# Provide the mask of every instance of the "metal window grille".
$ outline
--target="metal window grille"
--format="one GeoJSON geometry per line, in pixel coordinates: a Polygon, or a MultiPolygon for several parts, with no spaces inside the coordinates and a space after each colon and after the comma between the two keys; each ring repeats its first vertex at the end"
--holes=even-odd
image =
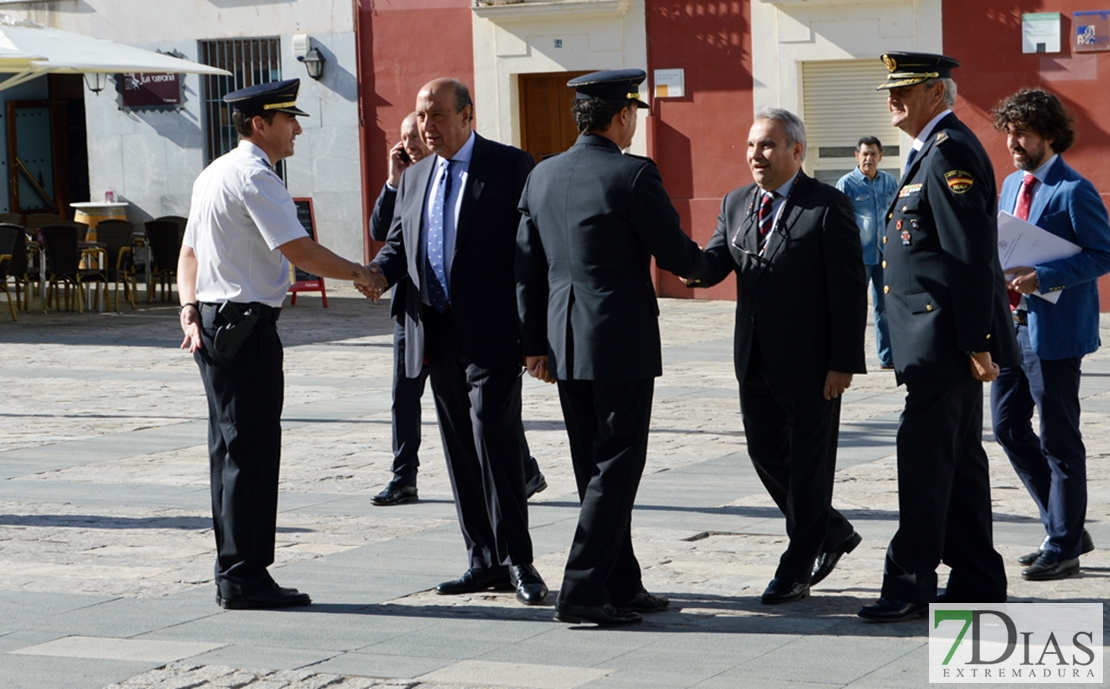
{"type": "MultiPolygon", "coordinates": [[[[231,71],[232,76],[204,76],[205,121],[207,142],[206,165],[236,147],[239,141],[231,120],[231,108],[222,100],[226,94],[242,88],[281,80],[280,39],[276,37],[201,41],[201,63],[231,71]]],[[[285,168],[283,160],[275,169],[281,178],[285,180],[285,168]]]]}

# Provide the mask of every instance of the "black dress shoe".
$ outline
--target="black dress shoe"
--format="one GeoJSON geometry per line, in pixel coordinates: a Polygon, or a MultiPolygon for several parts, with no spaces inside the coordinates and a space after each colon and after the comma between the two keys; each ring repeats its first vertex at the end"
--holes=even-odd
{"type": "Polygon", "coordinates": [[[822,553],[816,558],[810,582],[810,586],[816,585],[831,573],[843,555],[850,553],[861,543],[862,539],[858,532],[854,532],[846,539],[833,549],[822,553]]]}
{"type": "Polygon", "coordinates": [[[436,588],[436,593],[440,595],[455,595],[485,591],[492,589],[499,590],[511,590],[512,586],[507,568],[499,567],[488,569],[473,567],[465,572],[460,578],[439,584],[436,588]]]}
{"type": "Polygon", "coordinates": [[[668,598],[651,594],[642,588],[634,597],[625,603],[616,606],[617,610],[622,613],[632,612],[645,613],[649,613],[660,612],[668,608],[670,602],[668,598]]]}
{"type": "Polygon", "coordinates": [[[274,584],[253,596],[229,597],[224,597],[217,591],[216,602],[224,609],[271,609],[304,606],[311,605],[311,599],[309,595],[292,588],[282,588],[274,584]]]}
{"type": "Polygon", "coordinates": [[[555,621],[574,624],[585,623],[592,623],[602,626],[616,626],[638,624],[643,621],[641,615],[636,612],[623,612],[619,611],[609,604],[597,606],[586,606],[562,605],[556,604],[555,621]]]}
{"type": "MultiPolygon", "coordinates": [[[[1044,552],[1043,547],[1048,538],[1046,537],[1038,550],[1024,555],[1018,558],[1018,562],[1023,565],[1028,566],[1032,565],[1044,552]]],[[[1081,540],[1081,555],[1088,553],[1094,550],[1093,540],[1088,531],[1084,529],[1081,540]]]]}
{"type": "Polygon", "coordinates": [[[795,582],[775,577],[771,581],[761,596],[761,602],[768,605],[786,603],[805,599],[810,594],[810,587],[808,583],[795,582]]]}
{"type": "Polygon", "coordinates": [[[857,614],[865,620],[879,622],[898,622],[926,615],[928,611],[928,604],[902,601],[884,598],[880,598],[876,604],[861,607],[857,614]]]}
{"type": "Polygon", "coordinates": [[[548,486],[545,478],[542,473],[538,473],[529,479],[525,485],[525,495],[526,499],[530,499],[536,493],[544,491],[548,486]]]}
{"type": "Polygon", "coordinates": [[[542,604],[548,594],[548,588],[532,564],[509,565],[509,581],[515,589],[517,600],[526,605],[537,605],[542,604]]]}
{"type": "Polygon", "coordinates": [[[400,483],[395,479],[390,481],[382,491],[371,499],[372,504],[378,506],[390,506],[419,500],[416,485],[405,485],[400,483]]]}
{"type": "Polygon", "coordinates": [[[1036,561],[1029,567],[1022,571],[1022,577],[1027,580],[1039,581],[1060,579],[1079,572],[1079,558],[1060,558],[1058,554],[1051,551],[1043,551],[1036,561]]]}

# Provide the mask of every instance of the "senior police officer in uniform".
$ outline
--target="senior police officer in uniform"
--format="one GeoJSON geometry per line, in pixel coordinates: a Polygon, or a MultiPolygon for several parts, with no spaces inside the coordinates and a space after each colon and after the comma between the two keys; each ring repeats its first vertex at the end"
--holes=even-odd
{"type": "Polygon", "coordinates": [[[681,275],[701,270],[705,256],[683,231],[655,165],[648,159],[621,153],[631,144],[637,125],[638,87],[646,75],[641,69],[604,71],[582,76],[567,83],[578,91],[573,110],[580,135],[571,150],[544,161],[531,173],[520,200],[521,219],[517,240],[517,290],[525,361],[531,376],[557,384],[569,439],[581,509],[556,606],[555,620],[572,623],[590,622],[605,626],[640,623],[640,613],[665,610],[670,601],[645,591],[631,541],[631,511],[645,464],[655,376],[662,374],[658,308],[650,274],[653,255],[659,267],[681,275]]]}
{"type": "Polygon", "coordinates": [[[1006,577],[1002,560],[993,545],[988,460],[982,445],[983,384],[996,378],[1001,367],[1020,363],[997,252],[997,194],[992,164],[975,135],[951,112],[957,90],[950,71],[960,64],[948,56],[917,53],[888,53],[881,56],[889,72],[886,88],[892,123],[914,139],[900,188],[888,213],[884,242],[885,291],[896,377],[908,389],[897,437],[900,525],[888,548],[880,601],[860,609],[859,616],[872,621],[897,621],[923,615],[938,596],[936,568],[943,560],[951,569],[943,601],[955,603],[1005,603],[1006,577]]]}
{"type": "Polygon", "coordinates": [[[182,347],[194,355],[204,384],[209,410],[209,446],[213,519],[217,550],[215,573],[218,604],[228,609],[273,608],[309,605],[309,595],[277,585],[267,570],[274,558],[283,392],[282,348],[276,325],[289,284],[289,262],[323,277],[348,278],[359,284],[371,284],[369,269],[336,255],[310,239],[297,218],[295,204],[272,165],[293,154],[295,137],[302,132],[296,118],[307,114],[296,107],[299,79],[252,86],[226,95],[240,140],[238,147],[210,164],[194,182],[189,218],[178,263],[181,326],[185,335],[182,347]]]}

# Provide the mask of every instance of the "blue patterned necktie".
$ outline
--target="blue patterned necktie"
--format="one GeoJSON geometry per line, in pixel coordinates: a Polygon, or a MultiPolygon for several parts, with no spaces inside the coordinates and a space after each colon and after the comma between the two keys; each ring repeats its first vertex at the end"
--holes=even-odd
{"type": "Polygon", "coordinates": [[[452,178],[450,171],[451,161],[443,161],[439,167],[436,191],[433,197],[426,237],[426,268],[427,290],[430,305],[441,315],[449,307],[449,298],[445,268],[445,250],[444,246],[446,201],[449,197],[452,178]]]}

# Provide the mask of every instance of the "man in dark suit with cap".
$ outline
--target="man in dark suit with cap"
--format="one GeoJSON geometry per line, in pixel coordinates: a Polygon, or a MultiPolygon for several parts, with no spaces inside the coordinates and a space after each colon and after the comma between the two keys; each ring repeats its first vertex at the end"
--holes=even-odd
{"type": "Polygon", "coordinates": [[[517,599],[528,606],[542,603],[549,591],[533,565],[521,447],[521,355],[519,322],[516,314],[514,278],[515,235],[520,216],[516,206],[534,160],[526,152],[485,139],[472,130],[473,106],[468,87],[456,79],[439,78],[428,83],[418,93],[416,112],[423,139],[436,155],[425,158],[401,175],[388,242],[371,265],[378,278],[370,296],[403,279],[409,279],[404,310],[406,373],[417,377],[426,358],[460,525],[468,552],[469,568],[460,578],[442,583],[435,590],[442,595],[468,594],[493,589],[515,589],[517,599]]]}
{"type": "Polygon", "coordinates": [[[859,616],[872,621],[896,621],[923,615],[938,597],[936,568],[943,560],[951,569],[943,601],[955,603],[1005,603],[1006,577],[1002,560],[993,545],[988,460],[982,445],[983,383],[996,379],[1000,367],[1019,363],[997,249],[997,194],[992,164],[976,136],[951,112],[957,90],[950,71],[960,64],[947,56],[918,53],[886,53],[881,57],[890,74],[880,89],[887,89],[892,123],[914,139],[898,194],[887,215],[884,245],[886,303],[897,382],[906,385],[906,399],[897,434],[897,453],[900,525],[888,548],[880,601],[860,609],[859,616]]]}
{"type": "Polygon", "coordinates": [[[544,161],[532,172],[520,201],[521,219],[517,240],[517,291],[526,366],[532,376],[558,385],[582,507],[556,605],[556,621],[591,622],[606,626],[639,623],[640,613],[664,610],[670,601],[645,591],[631,541],[631,511],[646,459],[654,379],[662,373],[658,310],[651,274],[652,256],[660,267],[680,275],[699,270],[705,258],[684,232],[652,161],[620,152],[630,145],[637,126],[638,86],[645,78],[643,70],[615,70],[584,75],[567,83],[578,91],[573,110],[580,135],[571,150],[544,161]]]}
{"type": "Polygon", "coordinates": [[[801,170],[806,151],[805,125],[793,112],[766,108],[757,113],[747,138],[747,158],[755,183],[735,189],[724,197],[715,233],[706,247],[709,270],[689,275],[695,285],[711,286],[735,271],[737,278],[734,361],[748,452],[761,481],[785,517],[789,541],[773,577],[760,597],[763,604],[782,604],[804,599],[862,539],[851,524],[832,504],[842,396],[856,373],[865,373],[864,334],[867,313],[866,284],[859,233],[849,198],[834,188],[809,177],[801,170]]]}
{"type": "Polygon", "coordinates": [[[193,354],[204,383],[209,412],[208,439],[214,531],[217,547],[215,574],[218,603],[225,608],[274,608],[309,605],[309,596],[294,589],[280,588],[266,570],[274,559],[283,394],[282,346],[275,326],[289,285],[289,262],[322,277],[351,279],[364,286],[372,283],[369,269],[336,255],[310,239],[299,221],[293,200],[272,166],[294,153],[294,140],[302,131],[295,117],[307,115],[296,107],[299,79],[255,85],[229,94],[223,99],[232,106],[232,122],[241,139],[237,148],[215,160],[197,177],[177,269],[181,326],[185,336],[181,346],[193,354]]]}

